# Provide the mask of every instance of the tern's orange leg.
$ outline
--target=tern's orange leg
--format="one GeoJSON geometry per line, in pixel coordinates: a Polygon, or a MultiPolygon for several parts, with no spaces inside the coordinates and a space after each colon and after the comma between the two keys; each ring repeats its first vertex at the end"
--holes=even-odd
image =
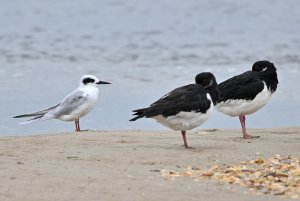
{"type": "Polygon", "coordinates": [[[80,124],[79,119],[76,119],[75,122],[76,130],[74,131],[78,132],[83,131],[89,131],[87,130],[81,130],[80,128],[80,124]]]}
{"type": "Polygon", "coordinates": [[[75,124],[76,130],[74,131],[79,132],[80,131],[79,120],[80,119],[75,119],[75,124]]]}

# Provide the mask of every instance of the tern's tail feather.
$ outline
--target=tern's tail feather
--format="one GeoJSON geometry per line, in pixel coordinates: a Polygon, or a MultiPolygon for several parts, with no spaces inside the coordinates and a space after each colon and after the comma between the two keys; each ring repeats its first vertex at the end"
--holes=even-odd
{"type": "Polygon", "coordinates": [[[19,123],[19,124],[24,125],[22,124],[27,124],[39,121],[43,121],[46,120],[55,118],[51,115],[39,115],[41,116],[37,116],[33,118],[23,122],[19,123]]]}
{"type": "Polygon", "coordinates": [[[38,121],[40,121],[43,116],[42,114],[42,116],[38,116],[23,122],[19,123],[20,125],[32,123],[38,121]]]}
{"type": "Polygon", "coordinates": [[[37,121],[50,119],[55,118],[51,115],[47,115],[47,114],[50,110],[54,109],[60,105],[60,103],[56,105],[47,109],[33,113],[25,114],[12,117],[15,118],[20,118],[33,117],[33,118],[23,122],[19,123],[20,124],[25,124],[32,123],[37,121]]]}
{"type": "Polygon", "coordinates": [[[12,118],[19,118],[34,117],[38,117],[42,116],[48,112],[37,112],[35,113],[26,114],[22,115],[15,116],[12,118]]]}
{"type": "MultiPolygon", "coordinates": [[[[35,117],[40,118],[48,112],[53,109],[54,109],[60,105],[60,103],[56,105],[47,109],[40,111],[32,113],[26,114],[15,116],[12,118],[20,118],[31,117],[35,117]]],[[[32,120],[27,120],[30,121],[32,120]]]]}

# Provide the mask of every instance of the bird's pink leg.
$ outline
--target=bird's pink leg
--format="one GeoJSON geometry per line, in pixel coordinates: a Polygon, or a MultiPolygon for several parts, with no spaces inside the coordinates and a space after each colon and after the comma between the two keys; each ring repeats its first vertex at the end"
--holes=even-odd
{"type": "Polygon", "coordinates": [[[246,121],[245,115],[239,115],[239,119],[242,127],[243,137],[245,139],[259,138],[261,136],[255,136],[249,135],[247,134],[245,121],[246,121]]]}
{"type": "Polygon", "coordinates": [[[182,136],[184,143],[184,145],[183,146],[187,149],[188,149],[192,148],[188,146],[186,136],[186,131],[181,131],[182,136]]]}

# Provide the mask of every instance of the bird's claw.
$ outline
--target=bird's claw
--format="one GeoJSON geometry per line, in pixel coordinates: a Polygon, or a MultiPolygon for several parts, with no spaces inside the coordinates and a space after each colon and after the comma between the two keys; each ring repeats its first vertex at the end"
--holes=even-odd
{"type": "Polygon", "coordinates": [[[243,136],[244,139],[248,139],[259,138],[261,136],[256,136],[245,134],[243,136]]]}

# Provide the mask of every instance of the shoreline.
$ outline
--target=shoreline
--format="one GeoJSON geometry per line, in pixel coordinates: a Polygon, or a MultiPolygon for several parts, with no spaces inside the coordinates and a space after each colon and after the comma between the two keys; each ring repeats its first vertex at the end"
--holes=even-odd
{"type": "MultiPolygon", "coordinates": [[[[42,136],[63,135],[73,134],[77,135],[85,133],[105,133],[109,132],[112,133],[121,132],[119,133],[126,132],[134,132],[132,133],[139,132],[144,132],[146,133],[151,132],[155,133],[159,132],[170,133],[179,133],[179,131],[172,131],[171,129],[164,127],[156,129],[144,129],[138,128],[130,129],[132,128],[126,129],[101,129],[103,130],[93,129],[89,130],[89,129],[77,133],[74,131],[52,132],[35,132],[27,134],[6,134],[0,135],[0,140],[1,138],[12,137],[27,137],[42,136]]],[[[235,132],[241,131],[241,137],[242,135],[242,131],[239,125],[235,128],[212,128],[214,127],[208,128],[204,128],[200,126],[200,127],[187,131],[188,135],[190,133],[197,133],[202,131],[206,132],[207,131],[218,130],[227,131],[231,130],[235,132]]],[[[247,131],[256,130],[281,130],[300,129],[300,126],[296,125],[291,125],[287,126],[273,127],[264,128],[260,127],[254,128],[255,127],[247,128],[247,131]]]]}
{"type": "Polygon", "coordinates": [[[243,140],[240,129],[214,129],[194,130],[187,133],[187,139],[190,146],[194,148],[187,150],[181,147],[182,141],[180,133],[173,131],[145,131],[141,130],[107,131],[88,131],[77,134],[71,133],[61,133],[24,136],[6,136],[0,137],[0,176],[2,181],[0,185],[0,200],[7,200],[97,200],[104,200],[108,201],[119,200],[197,200],[208,197],[212,200],[239,200],[242,195],[244,200],[282,200],[282,197],[267,195],[257,195],[242,187],[206,180],[195,181],[190,178],[180,178],[171,181],[161,176],[160,170],[167,169],[179,170],[189,166],[211,167],[216,164],[232,164],[254,159],[258,156],[264,158],[279,154],[285,156],[291,155],[299,157],[300,149],[300,127],[288,127],[284,128],[249,129],[249,133],[262,136],[259,139],[243,140]]]}

